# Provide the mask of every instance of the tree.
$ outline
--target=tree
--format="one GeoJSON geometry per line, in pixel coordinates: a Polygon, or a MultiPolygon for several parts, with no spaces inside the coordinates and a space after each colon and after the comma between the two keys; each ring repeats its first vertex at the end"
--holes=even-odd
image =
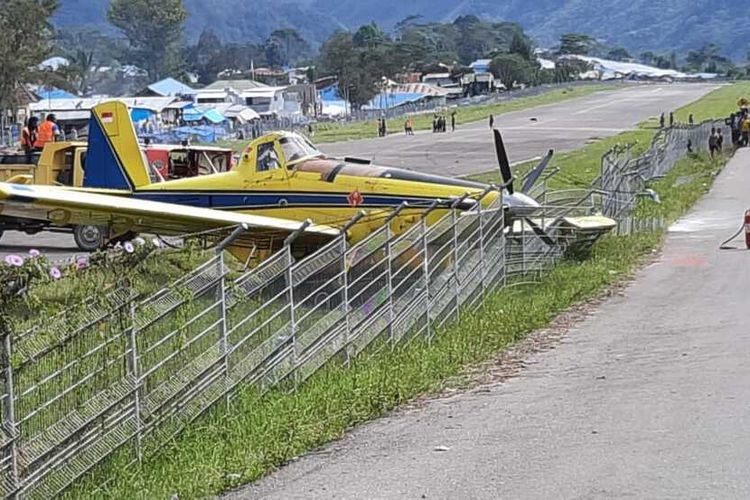
{"type": "Polygon", "coordinates": [[[495,56],[492,60],[490,66],[490,70],[494,76],[501,82],[506,89],[511,90],[516,83],[529,83],[533,75],[533,67],[528,61],[518,54],[514,53],[503,53],[495,56]]]}
{"type": "Polygon", "coordinates": [[[52,30],[49,20],[58,6],[57,0],[4,0],[0,9],[0,31],[4,40],[0,44],[0,110],[7,110],[16,108],[16,92],[18,85],[28,83],[32,80],[39,64],[50,54],[52,30]]]}
{"type": "Polygon", "coordinates": [[[558,52],[561,55],[573,54],[578,55],[588,55],[595,46],[596,42],[591,36],[579,33],[566,33],[561,36],[560,41],[560,46],[558,52]]]}
{"type": "Polygon", "coordinates": [[[640,62],[646,65],[654,66],[655,65],[656,55],[651,51],[645,51],[639,55],[640,62]]]}
{"type": "Polygon", "coordinates": [[[301,60],[307,58],[311,55],[312,51],[310,44],[294,29],[282,29],[272,32],[265,42],[263,46],[267,63],[273,67],[282,67],[299,62],[301,60]]]}
{"type": "Polygon", "coordinates": [[[509,51],[511,53],[517,54],[524,58],[525,60],[530,61],[534,60],[534,52],[532,44],[528,37],[519,33],[515,33],[510,44],[509,51]]]}
{"type": "Polygon", "coordinates": [[[182,61],[180,45],[184,23],[188,15],[181,0],[163,0],[156,2],[149,0],[111,0],[107,14],[108,20],[126,36],[130,45],[132,62],[146,71],[150,79],[155,80],[166,77],[181,69],[182,61]]]}
{"type": "Polygon", "coordinates": [[[622,47],[618,47],[610,50],[607,54],[607,58],[616,61],[624,61],[628,60],[632,58],[630,54],[626,49],[622,47]]]}
{"type": "Polygon", "coordinates": [[[218,73],[227,68],[224,65],[226,59],[223,44],[214,31],[210,29],[204,29],[201,34],[196,45],[188,48],[187,53],[187,61],[191,70],[197,73],[199,83],[206,85],[211,83],[216,80],[218,73]]]}
{"type": "Polygon", "coordinates": [[[397,58],[392,57],[394,48],[393,43],[386,34],[375,25],[371,24],[360,27],[354,34],[343,32],[339,32],[330,37],[323,45],[320,52],[320,64],[325,72],[337,77],[340,90],[345,98],[354,106],[359,107],[368,102],[379,90],[384,77],[389,78],[403,68],[397,58]]]}

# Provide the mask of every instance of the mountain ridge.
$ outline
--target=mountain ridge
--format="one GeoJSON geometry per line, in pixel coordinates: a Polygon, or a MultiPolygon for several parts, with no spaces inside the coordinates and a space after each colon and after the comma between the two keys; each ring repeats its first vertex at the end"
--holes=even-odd
{"type": "MultiPolygon", "coordinates": [[[[374,22],[390,30],[396,23],[410,15],[422,16],[418,22],[451,21],[460,15],[474,14],[485,20],[518,22],[541,46],[550,47],[564,32],[581,32],[590,34],[610,45],[624,47],[635,54],[645,50],[685,52],[713,42],[721,46],[724,53],[736,59],[745,59],[750,27],[739,14],[744,6],[739,0],[568,0],[537,0],[533,3],[526,0],[427,0],[363,2],[356,0],[288,0],[272,3],[242,0],[185,0],[185,5],[190,15],[185,34],[188,41],[195,41],[204,28],[211,27],[226,41],[260,41],[278,28],[294,28],[316,45],[338,29],[356,29],[359,25],[374,22]]],[[[84,25],[109,30],[106,20],[106,0],[62,0],[54,21],[59,28],[84,25]]]]}

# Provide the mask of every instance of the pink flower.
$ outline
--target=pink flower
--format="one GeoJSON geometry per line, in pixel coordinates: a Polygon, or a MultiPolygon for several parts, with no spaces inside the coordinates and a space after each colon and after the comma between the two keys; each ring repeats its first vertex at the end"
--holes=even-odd
{"type": "Polygon", "coordinates": [[[41,252],[39,250],[35,249],[30,249],[28,253],[31,258],[35,258],[40,256],[41,254],[41,252]]]}
{"type": "Polygon", "coordinates": [[[132,243],[130,242],[125,242],[123,246],[124,250],[128,253],[131,253],[131,255],[134,251],[134,247],[132,243]]]}
{"type": "Polygon", "coordinates": [[[62,274],[59,268],[57,267],[52,267],[49,272],[51,277],[53,280],[57,280],[61,278],[62,274]]]}
{"type": "Polygon", "coordinates": [[[79,257],[76,262],[76,269],[79,271],[85,269],[89,267],[89,263],[87,258],[83,257],[79,257]]]}
{"type": "Polygon", "coordinates": [[[24,258],[18,255],[7,255],[4,260],[6,264],[11,265],[9,266],[19,267],[23,266],[24,262],[24,258]]]}

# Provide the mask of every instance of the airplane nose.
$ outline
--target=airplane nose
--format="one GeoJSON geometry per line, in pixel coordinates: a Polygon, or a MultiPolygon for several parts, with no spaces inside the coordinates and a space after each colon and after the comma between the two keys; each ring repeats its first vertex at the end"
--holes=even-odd
{"type": "Polygon", "coordinates": [[[509,211],[512,216],[521,217],[531,216],[540,208],[540,204],[532,198],[522,193],[515,193],[513,194],[505,194],[504,198],[504,202],[508,207],[509,211]]]}

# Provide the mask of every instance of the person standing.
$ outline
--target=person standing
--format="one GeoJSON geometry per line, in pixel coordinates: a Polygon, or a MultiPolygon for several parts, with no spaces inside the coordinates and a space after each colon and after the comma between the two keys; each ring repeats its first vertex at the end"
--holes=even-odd
{"type": "Polygon", "coordinates": [[[490,114],[489,119],[489,125],[490,129],[493,129],[494,127],[494,115],[490,114]]]}
{"type": "Polygon", "coordinates": [[[56,118],[54,114],[48,114],[45,121],[38,127],[37,138],[33,146],[38,149],[42,149],[47,142],[55,142],[60,137],[61,133],[59,128],[56,122],[56,118]]]}
{"type": "Polygon", "coordinates": [[[659,121],[660,125],[660,128],[665,128],[665,117],[664,113],[661,113],[659,121]]]}
{"type": "Polygon", "coordinates": [[[669,115],[669,124],[670,128],[674,126],[674,116],[673,112],[670,112],[669,115]]]}
{"type": "Polygon", "coordinates": [[[713,159],[717,150],[717,138],[716,129],[712,127],[708,142],[708,146],[711,159],[712,157],[713,159]]]}
{"type": "Polygon", "coordinates": [[[750,139],[750,119],[746,116],[742,118],[741,127],[741,143],[740,143],[742,147],[746,147],[750,139]]]}
{"type": "Polygon", "coordinates": [[[717,151],[718,153],[722,153],[723,149],[723,142],[724,140],[721,129],[719,129],[721,128],[717,129],[717,151]]]}
{"type": "Polygon", "coordinates": [[[689,113],[688,121],[689,125],[693,125],[694,123],[694,117],[692,113],[690,115],[689,113]]]}
{"type": "Polygon", "coordinates": [[[27,163],[31,164],[33,159],[32,156],[35,149],[35,145],[37,141],[38,127],[38,118],[33,116],[28,119],[25,127],[23,128],[21,136],[21,146],[26,155],[27,163]]]}
{"type": "Polygon", "coordinates": [[[451,124],[452,132],[455,132],[456,126],[456,111],[453,111],[451,114],[451,124]]]}

